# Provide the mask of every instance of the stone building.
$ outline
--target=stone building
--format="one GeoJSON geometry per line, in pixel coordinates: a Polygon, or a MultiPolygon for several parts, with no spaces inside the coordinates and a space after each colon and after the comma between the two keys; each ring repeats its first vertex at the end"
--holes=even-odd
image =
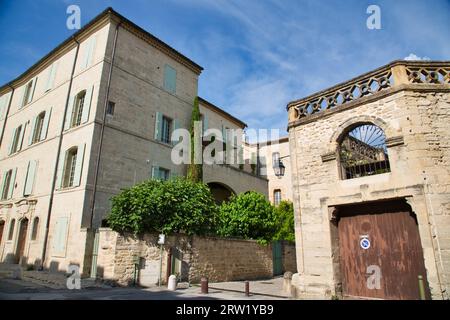
{"type": "Polygon", "coordinates": [[[258,143],[246,143],[244,148],[246,152],[246,159],[255,158],[259,160],[253,164],[254,168],[252,169],[251,164],[246,164],[246,171],[253,171],[258,175],[265,177],[268,181],[268,193],[269,199],[273,204],[277,205],[284,200],[293,201],[291,176],[292,174],[290,162],[289,137],[281,137],[281,138],[258,143]],[[283,167],[283,172],[280,172],[280,167],[283,167]]]}
{"type": "Polygon", "coordinates": [[[369,298],[408,299],[431,298],[448,300],[450,288],[450,61],[396,61],[348,81],[288,104],[289,134],[296,227],[297,261],[298,269],[292,280],[297,296],[353,296],[369,298]]]}
{"type": "MultiPolygon", "coordinates": [[[[83,275],[89,275],[97,254],[98,229],[110,208],[110,198],[122,189],[149,178],[166,179],[171,176],[184,175],[187,166],[174,164],[171,160],[173,145],[171,134],[175,128],[189,128],[193,102],[198,93],[198,81],[202,68],[194,62],[113,10],[108,8],[44,57],[16,79],[0,87],[0,261],[16,263],[42,265],[46,268],[66,271],[69,264],[79,264],[83,275]]],[[[267,179],[242,170],[237,166],[215,164],[204,168],[204,181],[217,189],[222,188],[237,193],[254,190],[267,194],[267,179]]],[[[199,99],[205,130],[212,126],[222,131],[245,128],[244,123],[203,99],[199,99]]]]}

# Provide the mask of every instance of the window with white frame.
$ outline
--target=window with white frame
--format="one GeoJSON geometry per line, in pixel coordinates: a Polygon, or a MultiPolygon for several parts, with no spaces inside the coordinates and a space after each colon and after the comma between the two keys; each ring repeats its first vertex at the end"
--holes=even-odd
{"type": "Polygon", "coordinates": [[[75,127],[80,125],[82,119],[83,109],[85,106],[86,90],[84,90],[77,94],[77,95],[75,99],[75,103],[73,108],[70,127],[75,127]]]}
{"type": "Polygon", "coordinates": [[[274,189],[274,203],[275,205],[279,205],[281,202],[282,198],[281,194],[281,190],[280,189],[276,189],[275,191],[274,189]]]}
{"type": "Polygon", "coordinates": [[[10,154],[16,153],[16,152],[20,151],[22,142],[23,134],[23,125],[21,125],[14,130],[13,138],[10,151],[10,154]]]}
{"type": "Polygon", "coordinates": [[[24,95],[22,101],[22,106],[24,106],[30,102],[31,102],[33,90],[34,84],[33,86],[34,80],[31,80],[31,81],[27,83],[24,89],[24,95]]]}
{"type": "Polygon", "coordinates": [[[1,200],[6,200],[10,198],[9,195],[11,187],[12,179],[12,175],[13,171],[12,170],[8,170],[5,174],[2,187],[1,194],[1,200]]]}
{"type": "Polygon", "coordinates": [[[161,137],[161,141],[165,143],[170,143],[171,141],[172,120],[172,119],[169,118],[165,116],[163,116],[162,118],[162,122],[161,129],[162,127],[161,137]]]}
{"type": "Polygon", "coordinates": [[[34,128],[34,130],[32,139],[32,143],[34,143],[39,142],[41,137],[42,131],[44,125],[45,115],[46,111],[42,112],[37,116],[34,128]]]}
{"type": "Polygon", "coordinates": [[[76,165],[77,161],[78,147],[73,147],[67,151],[67,154],[65,163],[64,167],[63,176],[62,187],[65,188],[74,186],[74,181],[76,165]]]}
{"type": "Polygon", "coordinates": [[[152,174],[152,178],[155,179],[162,180],[166,181],[170,179],[170,170],[160,167],[153,167],[152,174]]]}

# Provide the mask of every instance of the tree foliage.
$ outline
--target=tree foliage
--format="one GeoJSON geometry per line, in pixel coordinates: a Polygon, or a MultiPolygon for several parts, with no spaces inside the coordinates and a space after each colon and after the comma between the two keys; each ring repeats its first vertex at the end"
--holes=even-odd
{"type": "Polygon", "coordinates": [[[220,206],[219,211],[218,228],[217,232],[220,236],[227,237],[240,237],[246,239],[255,239],[262,243],[266,243],[272,240],[275,234],[277,225],[277,218],[275,214],[273,206],[266,199],[264,195],[256,192],[249,192],[232,197],[229,202],[225,202],[220,206]]]}
{"type": "Polygon", "coordinates": [[[191,181],[196,182],[201,182],[203,173],[202,170],[202,164],[195,164],[194,160],[195,150],[196,145],[195,144],[194,134],[195,122],[197,121],[201,121],[201,117],[199,108],[199,104],[198,97],[195,97],[192,113],[191,120],[190,132],[191,138],[191,161],[188,167],[188,171],[187,176],[191,181]]]}
{"type": "Polygon", "coordinates": [[[277,217],[278,224],[276,233],[273,240],[285,240],[295,242],[294,214],[293,203],[289,201],[281,201],[279,205],[274,208],[275,213],[277,217]]]}
{"type": "Polygon", "coordinates": [[[137,235],[146,232],[157,232],[167,234],[182,232],[191,235],[195,234],[200,235],[214,232],[216,224],[215,220],[217,209],[214,200],[208,187],[201,183],[197,183],[187,179],[179,178],[168,181],[149,180],[125,190],[112,198],[112,210],[107,220],[110,227],[117,232],[131,232],[137,235]]]}

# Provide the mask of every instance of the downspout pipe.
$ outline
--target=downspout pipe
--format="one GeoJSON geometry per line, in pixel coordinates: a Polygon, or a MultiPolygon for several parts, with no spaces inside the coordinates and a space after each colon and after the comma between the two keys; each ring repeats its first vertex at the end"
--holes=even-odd
{"type": "Polygon", "coordinates": [[[103,117],[102,115],[101,129],[99,143],[94,173],[94,178],[92,195],[90,207],[91,212],[90,217],[90,228],[93,228],[93,224],[95,211],[95,204],[100,163],[101,159],[101,155],[106,121],[107,110],[109,99],[112,74],[114,64],[117,41],[119,29],[122,23],[120,20],[116,26],[115,31],[110,65],[108,73],[107,85],[105,97],[104,102],[103,117]]]}
{"type": "Polygon", "coordinates": [[[57,177],[57,171],[59,166],[61,147],[62,149],[62,144],[64,128],[65,119],[66,119],[69,101],[72,89],[73,79],[78,58],[80,44],[76,38],[72,35],[72,40],[77,44],[76,49],[74,60],[71,73],[69,87],[67,94],[66,99],[63,117],[59,134],[58,145],[55,163],[50,194],[49,204],[45,229],[45,234],[43,247],[41,259],[41,264],[40,269],[42,270],[44,268],[45,262],[48,243],[50,220],[51,220],[52,209],[54,197],[56,181],[57,177]]]}

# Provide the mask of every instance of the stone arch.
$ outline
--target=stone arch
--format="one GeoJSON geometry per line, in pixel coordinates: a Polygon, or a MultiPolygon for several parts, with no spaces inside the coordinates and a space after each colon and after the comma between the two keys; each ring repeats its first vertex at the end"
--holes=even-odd
{"type": "Polygon", "coordinates": [[[343,136],[351,129],[363,124],[373,124],[377,126],[385,132],[386,138],[394,136],[394,129],[385,121],[380,118],[372,116],[366,115],[361,115],[359,116],[351,117],[339,125],[334,132],[330,139],[330,152],[337,152],[339,144],[343,136]]]}
{"type": "Polygon", "coordinates": [[[219,204],[223,202],[228,200],[231,196],[235,195],[236,193],[232,188],[225,184],[220,182],[208,182],[207,184],[210,189],[213,196],[217,204],[218,203],[219,204]]]}

